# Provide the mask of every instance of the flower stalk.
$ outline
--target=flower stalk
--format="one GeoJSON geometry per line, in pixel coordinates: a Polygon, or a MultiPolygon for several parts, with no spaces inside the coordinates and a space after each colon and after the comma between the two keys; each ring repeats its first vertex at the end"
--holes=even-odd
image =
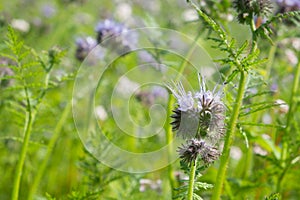
{"type": "Polygon", "coordinates": [[[191,165],[189,177],[189,186],[188,191],[187,200],[193,200],[194,184],[195,174],[197,166],[197,159],[193,161],[191,165]]]}
{"type": "Polygon", "coordinates": [[[16,172],[13,185],[12,198],[10,199],[14,200],[18,200],[19,198],[19,192],[21,179],[23,171],[23,168],[26,156],[31,133],[32,126],[35,119],[35,113],[30,110],[26,113],[26,120],[24,128],[24,138],[22,147],[18,163],[17,164],[16,172]]]}
{"type": "Polygon", "coordinates": [[[225,126],[224,122],[225,118],[225,106],[221,100],[222,96],[221,90],[216,92],[216,86],[213,91],[207,90],[204,78],[198,73],[198,77],[200,89],[195,92],[188,91],[186,92],[181,82],[174,83],[175,88],[169,87],[177,101],[177,108],[173,110],[173,115],[170,116],[175,120],[171,123],[173,131],[177,131],[177,135],[186,140],[186,143],[177,149],[180,156],[182,168],[185,169],[188,167],[186,171],[189,175],[189,184],[187,190],[187,199],[189,200],[193,199],[194,191],[195,177],[197,166],[197,162],[201,162],[204,168],[206,168],[212,163],[219,158],[220,154],[218,147],[219,140],[223,137],[225,126]]]}
{"type": "MultiPolygon", "coordinates": [[[[172,141],[173,137],[173,133],[171,123],[171,119],[169,118],[167,118],[166,127],[165,125],[166,138],[166,142],[168,146],[168,157],[170,160],[172,153],[173,155],[174,150],[171,145],[169,145],[172,141]]],[[[195,39],[191,47],[188,52],[185,60],[183,60],[180,66],[178,74],[176,77],[176,81],[178,81],[178,80],[186,67],[188,63],[187,61],[192,55],[195,49],[196,49],[197,43],[200,37],[200,34],[198,34],[195,39]]],[[[174,188],[178,187],[177,186],[177,183],[174,176],[174,171],[172,166],[171,163],[168,167],[168,176],[170,183],[172,198],[175,196],[174,192],[174,188]]],[[[175,101],[174,97],[170,95],[169,97],[167,111],[167,116],[171,116],[173,111],[173,105],[175,101]]]]}

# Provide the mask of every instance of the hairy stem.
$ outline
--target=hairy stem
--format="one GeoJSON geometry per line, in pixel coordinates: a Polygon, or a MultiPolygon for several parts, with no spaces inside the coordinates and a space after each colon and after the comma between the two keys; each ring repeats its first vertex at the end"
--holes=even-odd
{"type": "Polygon", "coordinates": [[[35,194],[38,187],[40,183],[40,181],[44,173],[46,167],[49,161],[53,151],[55,145],[60,135],[62,129],[67,119],[71,109],[71,102],[68,102],[68,103],[65,108],[60,119],[57,124],[55,128],[54,133],[47,147],[47,152],[44,159],[40,165],[36,176],[34,180],[31,188],[29,192],[28,199],[33,199],[33,195],[35,194]]]}
{"type": "Polygon", "coordinates": [[[196,169],[197,167],[197,158],[196,160],[192,162],[190,170],[189,179],[189,184],[188,191],[187,200],[193,200],[194,183],[196,169]]]}
{"type": "Polygon", "coordinates": [[[219,200],[221,195],[223,185],[225,178],[227,167],[228,161],[229,163],[229,158],[230,148],[232,144],[236,128],[236,124],[238,119],[239,112],[242,104],[243,97],[245,92],[247,76],[246,72],[241,71],[240,74],[240,79],[238,88],[238,92],[237,96],[231,117],[229,122],[229,126],[226,133],[224,146],[222,154],[220,161],[220,166],[217,175],[217,177],[212,198],[212,200],[219,200]]]}
{"type": "MultiPolygon", "coordinates": [[[[168,146],[168,156],[169,160],[168,173],[168,177],[170,184],[171,189],[172,197],[173,198],[175,194],[174,193],[174,189],[176,186],[176,181],[174,176],[172,164],[169,162],[171,162],[171,155],[172,155],[174,150],[170,144],[171,143],[173,138],[173,134],[171,124],[170,126],[171,121],[170,117],[167,117],[166,124],[167,122],[167,126],[165,127],[167,144],[168,146]]],[[[167,116],[171,116],[172,115],[172,111],[174,102],[174,98],[171,96],[169,96],[168,108],[167,112],[167,116]]]]}
{"type": "MultiPolygon", "coordinates": [[[[174,152],[174,150],[170,144],[172,142],[173,138],[173,134],[172,129],[170,116],[172,115],[174,104],[174,98],[173,96],[169,96],[168,106],[167,111],[167,117],[165,129],[166,135],[166,139],[168,147],[168,157],[169,159],[173,156],[171,156],[174,152]]],[[[188,63],[188,60],[192,55],[197,45],[197,43],[200,37],[200,35],[198,34],[195,39],[185,58],[182,62],[179,68],[178,73],[176,77],[175,82],[177,82],[180,78],[181,75],[184,71],[188,63]]],[[[177,184],[174,175],[172,164],[170,164],[169,164],[168,168],[168,177],[169,179],[172,192],[172,198],[173,198],[175,194],[173,189],[177,187],[177,184]]],[[[170,163],[171,161],[170,159],[169,162],[170,163]]]]}

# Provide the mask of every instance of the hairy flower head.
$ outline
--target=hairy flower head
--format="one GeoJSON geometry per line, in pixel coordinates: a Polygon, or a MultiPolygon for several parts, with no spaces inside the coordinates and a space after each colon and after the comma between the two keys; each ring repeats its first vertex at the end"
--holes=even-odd
{"type": "Polygon", "coordinates": [[[212,91],[206,90],[205,79],[199,75],[199,82],[200,88],[197,92],[185,91],[181,83],[177,83],[174,88],[169,87],[173,94],[177,100],[177,108],[173,111],[173,115],[171,117],[175,119],[171,124],[173,128],[173,131],[177,131],[178,135],[185,139],[198,138],[205,139],[213,144],[219,140],[223,134],[225,129],[225,125],[224,121],[225,117],[225,107],[221,99],[221,91],[215,92],[216,88],[212,91]]]}
{"type": "Polygon", "coordinates": [[[271,0],[234,0],[233,3],[234,7],[238,13],[238,19],[240,23],[244,23],[247,22],[247,19],[252,19],[253,15],[258,16],[266,16],[270,13],[271,13],[273,7],[272,4],[271,0]]]}
{"type": "Polygon", "coordinates": [[[208,164],[212,163],[216,160],[217,160],[220,155],[220,152],[214,147],[206,143],[204,140],[193,139],[188,141],[186,145],[182,145],[178,150],[180,158],[181,158],[184,163],[189,164],[193,163],[198,157],[199,155],[200,159],[205,163],[203,164],[208,164]]]}

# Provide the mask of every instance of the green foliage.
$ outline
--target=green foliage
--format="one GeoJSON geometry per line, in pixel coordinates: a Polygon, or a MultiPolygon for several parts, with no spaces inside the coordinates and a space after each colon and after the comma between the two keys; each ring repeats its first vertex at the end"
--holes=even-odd
{"type": "Polygon", "coordinates": [[[299,27],[300,13],[300,11],[292,11],[290,12],[280,13],[274,16],[269,19],[263,24],[258,28],[255,31],[255,36],[258,37],[265,38],[269,40],[272,44],[271,34],[273,34],[273,31],[271,25],[275,25],[279,23],[282,23],[283,20],[290,20],[296,24],[299,27]]]}
{"type": "MultiPolygon", "coordinates": [[[[185,163],[177,161],[171,165],[153,172],[137,174],[121,172],[107,166],[95,159],[82,145],[76,131],[73,119],[71,98],[76,75],[81,63],[75,59],[76,46],[75,39],[80,36],[95,36],[94,27],[98,21],[108,18],[125,23],[130,28],[138,28],[146,26],[173,29],[195,39],[195,44],[201,44],[216,63],[218,70],[211,76],[223,84],[226,109],[226,132],[222,157],[209,166],[204,166],[199,160],[195,172],[193,199],[296,199],[300,196],[298,180],[300,176],[300,158],[299,154],[300,134],[299,80],[300,76],[299,33],[300,10],[278,14],[273,7],[274,13],[260,13],[257,5],[250,15],[241,15],[234,11],[233,1],[225,0],[185,1],[101,1],[65,0],[63,1],[2,1],[0,19],[0,168],[1,175],[0,188],[0,199],[130,199],[134,200],[149,199],[186,199],[189,187],[189,179],[185,176],[191,173],[191,167],[185,163]],[[19,18],[29,23],[29,30],[25,31],[16,25],[19,18]],[[256,23],[254,15],[261,17],[262,23],[256,23]],[[190,20],[191,11],[195,11],[196,15],[190,20]],[[149,181],[148,185],[141,184],[143,179],[149,181]],[[216,195],[220,188],[220,196],[216,195]]],[[[120,76],[146,62],[140,62],[139,52],[133,52],[117,59],[105,73],[102,88],[96,99],[101,99],[101,105],[107,112],[106,120],[97,120],[105,134],[100,137],[96,134],[90,142],[97,145],[104,136],[121,148],[137,153],[159,150],[176,136],[171,130],[168,117],[164,125],[166,134],[136,140],[130,135],[123,134],[115,122],[111,110],[116,106],[123,107],[127,104],[117,100],[112,107],[110,97],[120,76]]],[[[179,60],[177,55],[171,55],[167,50],[155,49],[145,49],[154,62],[167,65],[166,70],[161,69],[154,71],[166,77],[176,77],[168,68],[169,66],[181,72],[195,90],[197,85],[196,74],[188,66],[189,57],[184,61],[179,60]]],[[[149,104],[154,99],[150,96],[139,97],[133,96],[129,103],[130,120],[145,125],[151,122],[151,111],[156,103],[161,104],[163,109],[174,108],[174,103],[170,97],[167,101],[163,98],[149,104]]],[[[152,46],[167,46],[164,36],[156,37],[157,31],[145,38],[152,46]]],[[[193,47],[184,50],[202,66],[201,56],[196,55],[193,47]]],[[[108,151],[106,143],[100,143],[103,153],[108,151]]],[[[175,48],[182,49],[180,41],[174,41],[175,48]]],[[[149,74],[143,73],[139,80],[146,79],[149,74]]],[[[140,131],[129,128],[131,134],[136,134],[140,131]]],[[[124,120],[129,121],[129,116],[124,116],[124,120]]],[[[149,87],[141,91],[150,92],[149,87]]],[[[209,75],[211,70],[207,68],[209,75]]]]}
{"type": "Polygon", "coordinates": [[[264,199],[266,200],[280,200],[281,198],[280,199],[280,194],[279,193],[276,193],[272,194],[269,196],[264,199]]]}

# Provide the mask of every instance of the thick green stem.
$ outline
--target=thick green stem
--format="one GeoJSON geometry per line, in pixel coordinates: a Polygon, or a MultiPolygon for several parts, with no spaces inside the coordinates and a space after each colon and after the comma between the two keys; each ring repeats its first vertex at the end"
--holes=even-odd
{"type": "Polygon", "coordinates": [[[281,151],[281,164],[283,168],[283,170],[281,174],[278,178],[277,182],[276,191],[279,192],[281,191],[281,183],[286,173],[289,166],[289,163],[285,163],[287,162],[288,150],[288,139],[290,135],[289,135],[291,131],[291,126],[292,118],[294,114],[294,110],[295,96],[297,92],[299,86],[300,70],[300,60],[297,65],[293,83],[291,97],[290,95],[289,106],[289,110],[287,115],[287,119],[285,131],[285,135],[283,137],[283,143],[281,151]]]}
{"type": "MultiPolygon", "coordinates": [[[[170,116],[172,115],[174,103],[174,97],[172,96],[169,97],[167,112],[167,117],[165,129],[166,135],[166,140],[168,147],[168,158],[171,159],[172,156],[171,156],[174,152],[172,145],[170,145],[173,139],[173,134],[172,129],[170,116]]],[[[187,65],[188,64],[188,60],[192,55],[197,45],[197,43],[200,37],[200,35],[197,35],[194,41],[185,58],[187,59],[183,60],[179,68],[178,73],[176,77],[175,82],[177,82],[187,65]]],[[[175,179],[173,169],[172,164],[169,164],[168,169],[168,177],[169,179],[172,192],[172,198],[173,198],[175,194],[173,189],[177,187],[177,183],[175,179]]],[[[172,161],[170,160],[169,160],[170,162],[169,163],[172,161]]]]}
{"type": "Polygon", "coordinates": [[[47,152],[45,157],[41,164],[40,163],[39,168],[36,176],[34,180],[31,188],[29,192],[28,198],[29,200],[33,199],[34,194],[35,194],[38,187],[40,183],[40,181],[44,173],[46,167],[51,156],[55,145],[60,135],[62,128],[66,121],[69,115],[69,113],[71,109],[71,102],[68,102],[68,103],[65,108],[62,115],[55,128],[54,133],[49,143],[47,148],[47,152]]]}
{"type": "Polygon", "coordinates": [[[187,200],[193,200],[194,183],[196,169],[197,167],[197,160],[195,160],[191,165],[191,167],[189,177],[189,186],[188,191],[187,200]]]}
{"type": "MultiPolygon", "coordinates": [[[[172,142],[173,136],[172,128],[170,124],[171,122],[170,117],[167,117],[166,123],[167,125],[165,128],[166,133],[166,137],[168,148],[168,155],[169,163],[171,163],[171,155],[173,154],[174,150],[170,144],[172,142]]],[[[174,175],[172,164],[169,164],[168,169],[168,178],[169,180],[172,193],[172,198],[175,196],[174,191],[175,186],[176,188],[176,181],[174,175]]],[[[171,96],[169,96],[168,108],[167,112],[167,116],[171,116],[174,102],[174,98],[171,96]]]]}
{"type": "Polygon", "coordinates": [[[234,137],[235,131],[239,113],[241,107],[244,94],[246,86],[247,75],[246,72],[241,71],[240,74],[240,79],[238,88],[238,92],[237,96],[233,110],[229,123],[229,126],[226,133],[224,146],[220,162],[220,166],[217,175],[216,181],[212,198],[212,200],[219,200],[221,195],[223,185],[225,178],[227,167],[227,165],[229,161],[229,156],[230,150],[234,137]]]}
{"type": "MultiPolygon", "coordinates": [[[[39,106],[42,101],[42,100],[45,95],[48,88],[50,76],[50,69],[47,73],[45,78],[44,89],[42,90],[40,95],[35,106],[32,105],[30,99],[29,92],[27,86],[26,87],[27,84],[25,79],[23,79],[24,89],[27,104],[26,119],[24,127],[24,138],[21,151],[19,161],[18,159],[17,167],[14,180],[12,195],[12,200],[17,200],[19,196],[19,192],[21,179],[23,171],[23,168],[27,152],[29,141],[30,143],[30,138],[32,126],[39,106]]],[[[22,59],[18,58],[18,68],[23,69],[23,67],[21,64],[21,60],[22,59]]],[[[23,70],[22,71],[21,70],[23,76],[23,70]]]]}
{"type": "MultiPolygon", "coordinates": [[[[20,185],[23,171],[23,168],[25,161],[26,156],[31,133],[32,126],[35,119],[35,114],[36,114],[35,110],[32,109],[31,100],[30,102],[29,92],[26,83],[25,79],[23,79],[25,98],[26,96],[26,117],[24,126],[23,137],[24,137],[22,146],[21,151],[17,165],[14,180],[12,194],[11,199],[13,200],[17,200],[19,196],[20,185]]],[[[18,66],[21,70],[23,76],[23,72],[20,58],[18,58],[18,66]]]]}
{"type": "Polygon", "coordinates": [[[33,122],[34,122],[35,114],[30,111],[29,110],[26,114],[26,120],[24,128],[24,138],[22,146],[21,152],[17,165],[14,181],[13,185],[12,198],[10,199],[14,200],[18,200],[19,198],[19,193],[20,185],[23,169],[24,164],[27,152],[29,140],[30,140],[30,136],[33,122]]]}

